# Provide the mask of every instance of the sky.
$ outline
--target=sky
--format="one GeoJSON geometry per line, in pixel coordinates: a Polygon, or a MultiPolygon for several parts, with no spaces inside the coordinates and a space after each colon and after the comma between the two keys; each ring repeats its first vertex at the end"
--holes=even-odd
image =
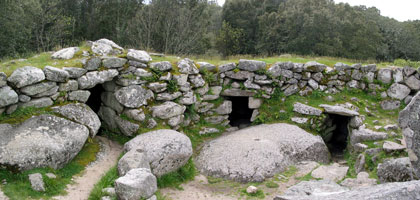
{"type": "MultiPolygon", "coordinates": [[[[364,5],[368,7],[373,7],[373,6],[377,8],[381,11],[381,15],[393,18],[399,21],[416,20],[420,20],[420,0],[333,0],[337,3],[343,2],[348,3],[353,6],[358,5],[364,5]]],[[[219,5],[224,5],[225,0],[218,0],[219,5]]]]}

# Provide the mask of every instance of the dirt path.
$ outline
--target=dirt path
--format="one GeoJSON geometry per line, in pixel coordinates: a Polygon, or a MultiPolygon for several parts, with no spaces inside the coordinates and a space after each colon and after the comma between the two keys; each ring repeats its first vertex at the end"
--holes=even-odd
{"type": "MultiPolygon", "coordinates": [[[[251,199],[250,198],[241,194],[241,190],[245,189],[249,185],[228,181],[222,181],[222,180],[210,183],[206,177],[202,175],[195,176],[195,180],[189,182],[181,185],[184,190],[180,190],[169,188],[162,189],[161,192],[168,200],[226,200],[251,199]]],[[[257,185],[257,187],[265,192],[265,199],[271,199],[287,190],[287,188],[294,185],[298,183],[297,177],[301,177],[311,172],[315,168],[319,166],[319,164],[312,162],[305,162],[297,165],[297,170],[294,174],[289,177],[278,177],[280,180],[276,180],[273,178],[269,180],[276,183],[279,186],[274,188],[268,188],[265,184],[257,185]]]]}
{"type": "Polygon", "coordinates": [[[4,194],[1,189],[1,186],[0,189],[0,200],[8,200],[8,199],[4,194]]]}
{"type": "Polygon", "coordinates": [[[103,137],[97,136],[98,139],[101,143],[101,152],[97,161],[88,166],[85,170],[81,175],[74,178],[74,184],[68,186],[67,191],[66,189],[67,195],[63,196],[54,197],[54,199],[59,200],[84,200],[88,199],[90,193],[94,186],[101,178],[106,172],[116,164],[119,157],[123,150],[122,146],[115,142],[103,137]]]}

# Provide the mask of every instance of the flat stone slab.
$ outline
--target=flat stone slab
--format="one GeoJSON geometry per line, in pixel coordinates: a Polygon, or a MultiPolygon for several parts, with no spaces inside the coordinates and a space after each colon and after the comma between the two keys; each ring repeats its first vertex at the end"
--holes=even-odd
{"type": "Polygon", "coordinates": [[[302,161],[328,162],[329,158],[328,150],[321,137],[313,135],[296,126],[282,123],[277,124],[265,125],[256,126],[240,130],[213,140],[204,145],[200,153],[196,159],[197,168],[205,175],[223,178],[241,182],[260,182],[284,170],[288,167],[302,161]]]}
{"type": "Polygon", "coordinates": [[[358,112],[345,108],[341,106],[334,106],[323,104],[321,104],[320,107],[324,108],[324,112],[327,113],[332,114],[336,114],[338,115],[351,117],[354,116],[358,116],[359,114],[358,112]]]}
{"type": "Polygon", "coordinates": [[[334,163],[333,165],[325,166],[326,165],[321,166],[313,171],[311,175],[315,178],[321,178],[321,179],[334,181],[336,182],[342,180],[346,175],[349,168],[350,167],[343,167],[338,164],[339,163],[334,163]]]}

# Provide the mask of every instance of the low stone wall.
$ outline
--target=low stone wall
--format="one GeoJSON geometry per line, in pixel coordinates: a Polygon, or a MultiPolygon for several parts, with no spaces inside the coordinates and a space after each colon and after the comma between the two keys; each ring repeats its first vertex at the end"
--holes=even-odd
{"type": "MultiPolygon", "coordinates": [[[[337,63],[334,68],[315,62],[302,63],[280,62],[270,65],[260,61],[246,60],[241,60],[237,63],[231,63],[218,66],[203,62],[195,62],[189,59],[183,59],[176,63],[165,62],[153,62],[151,58],[146,52],[130,49],[123,57],[109,56],[124,50],[114,43],[99,41],[91,43],[91,51],[82,53],[86,56],[83,68],[66,67],[62,69],[46,66],[43,70],[29,66],[17,69],[8,78],[5,73],[0,72],[0,113],[12,114],[18,107],[48,107],[57,102],[75,101],[86,102],[91,94],[89,90],[100,84],[105,88],[100,99],[95,99],[100,106],[98,114],[109,129],[122,133],[129,136],[135,135],[140,128],[153,128],[159,124],[165,124],[177,130],[181,125],[187,126],[192,123],[203,119],[209,123],[226,126],[229,124],[228,117],[232,110],[232,102],[223,98],[229,96],[250,97],[250,108],[254,110],[253,118],[258,115],[259,99],[264,98],[269,99],[277,87],[287,96],[298,94],[304,96],[317,91],[333,94],[348,89],[359,89],[367,91],[372,95],[380,95],[382,99],[381,104],[382,108],[388,110],[400,108],[401,102],[408,103],[416,92],[420,90],[420,73],[411,67],[397,68],[387,68],[379,69],[374,65],[367,65],[355,64],[351,66],[341,63],[337,63]]],[[[212,129],[204,129],[201,134],[213,131],[212,129]]],[[[54,58],[60,58],[57,51],[54,58]]]]}

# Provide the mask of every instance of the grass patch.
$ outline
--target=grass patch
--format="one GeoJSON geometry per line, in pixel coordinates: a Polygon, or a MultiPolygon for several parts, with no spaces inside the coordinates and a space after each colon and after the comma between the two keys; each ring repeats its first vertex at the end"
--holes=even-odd
{"type": "Polygon", "coordinates": [[[56,170],[49,168],[36,169],[27,171],[20,173],[13,173],[9,171],[4,169],[0,169],[0,180],[6,179],[7,184],[2,187],[3,192],[12,200],[31,199],[51,199],[51,197],[59,195],[64,194],[66,186],[70,183],[73,176],[83,171],[88,164],[96,159],[96,154],[99,152],[100,148],[99,144],[97,140],[93,140],[92,143],[87,142],[78,155],[67,165],[64,168],[56,170]],[[32,189],[29,180],[28,175],[35,173],[42,173],[45,184],[46,192],[37,192],[32,189]],[[53,173],[58,177],[55,179],[49,179],[45,174],[48,173],[53,173]]]}
{"type": "Polygon", "coordinates": [[[280,186],[278,184],[272,181],[270,181],[265,184],[267,188],[277,188],[280,186]]]}
{"type": "Polygon", "coordinates": [[[109,187],[114,187],[114,181],[119,177],[118,175],[117,166],[115,166],[109,170],[101,179],[98,183],[95,184],[94,188],[91,192],[89,197],[88,200],[97,200],[101,199],[101,197],[107,195],[101,191],[103,190],[102,189],[109,187]]]}
{"type": "Polygon", "coordinates": [[[256,197],[254,198],[263,199],[265,198],[265,196],[264,192],[260,189],[258,189],[256,193],[254,193],[250,194],[246,192],[246,189],[243,189],[239,192],[241,192],[241,196],[256,197]]]}
{"type": "Polygon", "coordinates": [[[169,173],[158,178],[157,182],[159,188],[163,188],[170,187],[178,189],[182,189],[181,184],[186,182],[189,181],[194,180],[194,178],[198,173],[192,160],[191,158],[187,163],[187,164],[182,167],[176,171],[174,172],[169,173]]]}
{"type": "Polygon", "coordinates": [[[1,116],[0,114],[0,124],[4,123],[11,124],[17,124],[21,123],[34,116],[36,116],[44,114],[54,114],[50,108],[40,108],[29,107],[25,108],[19,108],[14,112],[12,114],[8,115],[5,113],[4,112],[1,116]]]}

